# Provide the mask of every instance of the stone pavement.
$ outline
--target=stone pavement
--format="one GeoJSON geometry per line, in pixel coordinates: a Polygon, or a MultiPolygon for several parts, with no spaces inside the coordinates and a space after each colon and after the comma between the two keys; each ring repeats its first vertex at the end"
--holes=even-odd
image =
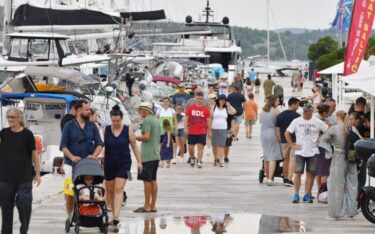
{"type": "MultiPolygon", "coordinates": [[[[258,174],[261,167],[261,161],[262,151],[260,143],[260,124],[256,124],[253,140],[246,139],[244,129],[240,132],[240,140],[233,145],[230,156],[230,163],[223,168],[211,166],[212,156],[205,156],[202,169],[193,168],[185,163],[180,162],[169,169],[165,168],[159,170],[158,177],[159,184],[158,209],[158,214],[136,214],[131,211],[143,204],[143,186],[141,182],[134,180],[127,183],[126,189],[128,196],[127,206],[122,209],[121,221],[127,224],[128,228],[120,230],[120,233],[144,233],[131,224],[141,221],[146,217],[170,217],[191,215],[234,214],[254,213],[290,217],[303,222],[309,232],[314,233],[374,233],[375,226],[363,218],[361,214],[354,220],[333,221],[326,219],[326,205],[317,203],[311,204],[291,204],[293,189],[284,187],[280,178],[275,178],[276,184],[270,187],[258,183],[258,174]]],[[[48,176],[43,178],[43,185],[34,192],[36,201],[34,207],[29,234],[50,233],[64,233],[65,214],[63,197],[60,191],[63,184],[61,177],[48,176]]],[[[286,88],[286,100],[293,94],[289,87],[290,79],[275,79],[286,88]]],[[[308,95],[312,84],[308,84],[303,94],[308,95]]],[[[256,99],[262,104],[263,97],[262,92],[256,99]]],[[[254,233],[248,230],[227,233],[254,233]]],[[[132,172],[134,179],[136,176],[136,168],[132,167],[132,172]]],[[[92,230],[85,230],[84,233],[97,233],[92,230]]],[[[15,230],[20,226],[16,221],[15,230]]],[[[162,231],[157,233],[168,233],[162,231]]]]}

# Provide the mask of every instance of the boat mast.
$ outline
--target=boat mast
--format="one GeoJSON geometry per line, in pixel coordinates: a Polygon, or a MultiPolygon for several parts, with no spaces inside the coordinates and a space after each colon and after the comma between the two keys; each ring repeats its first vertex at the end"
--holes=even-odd
{"type": "Polygon", "coordinates": [[[269,66],[270,58],[270,37],[269,20],[269,11],[270,3],[269,1],[271,0],[267,0],[266,5],[267,11],[267,15],[266,13],[267,17],[267,63],[269,66]]]}
{"type": "Polygon", "coordinates": [[[4,6],[3,10],[4,12],[3,29],[3,36],[2,41],[4,44],[6,37],[6,36],[9,32],[10,34],[10,25],[12,12],[12,0],[4,0],[4,6]]]}

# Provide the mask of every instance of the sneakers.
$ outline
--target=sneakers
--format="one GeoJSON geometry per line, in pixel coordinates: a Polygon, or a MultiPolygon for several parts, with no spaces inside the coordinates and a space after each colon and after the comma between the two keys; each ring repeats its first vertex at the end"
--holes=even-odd
{"type": "Polygon", "coordinates": [[[176,163],[176,159],[174,157],[171,161],[171,163],[175,165],[176,163]]]}
{"type": "Polygon", "coordinates": [[[300,202],[300,198],[298,194],[296,194],[293,196],[293,200],[292,203],[299,203],[300,202]]]}
{"type": "Polygon", "coordinates": [[[195,157],[191,158],[190,159],[190,164],[193,168],[195,165],[195,157]]]}
{"type": "Polygon", "coordinates": [[[313,203],[313,199],[310,195],[306,194],[305,194],[303,198],[303,202],[308,203],[313,203]]]}
{"type": "Polygon", "coordinates": [[[284,179],[284,185],[287,187],[293,187],[294,185],[294,183],[288,179],[284,179]]]}
{"type": "Polygon", "coordinates": [[[202,161],[198,161],[200,162],[197,162],[197,166],[198,168],[202,168],[202,161]]]}
{"type": "Polygon", "coordinates": [[[266,185],[268,186],[272,186],[272,182],[273,184],[272,180],[267,179],[266,185]]]}
{"type": "Polygon", "coordinates": [[[227,157],[225,157],[224,160],[225,163],[229,163],[229,158],[227,157]]]}

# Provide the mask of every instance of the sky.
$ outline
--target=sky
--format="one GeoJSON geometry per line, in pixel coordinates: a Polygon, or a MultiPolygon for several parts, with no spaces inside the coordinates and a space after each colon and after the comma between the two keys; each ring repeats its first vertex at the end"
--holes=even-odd
{"type": "MultiPolygon", "coordinates": [[[[329,27],[335,16],[337,7],[338,0],[270,0],[270,4],[273,12],[270,16],[270,29],[291,28],[325,29],[329,27]]],[[[266,29],[266,0],[211,0],[211,7],[215,10],[216,20],[220,20],[225,16],[229,17],[232,25],[261,29],[266,29]]],[[[202,11],[206,4],[206,0],[129,0],[131,9],[135,10],[164,8],[168,18],[177,21],[183,22],[187,14],[190,15],[196,20],[198,19],[198,14],[202,11]]]]}

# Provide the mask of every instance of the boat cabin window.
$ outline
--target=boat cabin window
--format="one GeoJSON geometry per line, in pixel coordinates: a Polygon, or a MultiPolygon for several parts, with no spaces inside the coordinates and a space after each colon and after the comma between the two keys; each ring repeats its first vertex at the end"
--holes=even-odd
{"type": "Polygon", "coordinates": [[[50,59],[53,60],[58,60],[59,56],[57,48],[55,41],[56,40],[52,40],[51,42],[50,53],[50,59]]]}
{"type": "Polygon", "coordinates": [[[196,25],[192,24],[194,25],[186,25],[189,27],[194,28],[194,30],[199,31],[207,31],[211,33],[209,33],[200,35],[198,34],[192,34],[184,37],[185,39],[192,38],[200,38],[205,36],[206,35],[212,37],[216,39],[223,40],[232,40],[232,29],[228,26],[217,24],[219,25],[196,25]]]}
{"type": "Polygon", "coordinates": [[[11,47],[10,58],[14,58],[17,61],[27,61],[28,57],[27,53],[28,47],[28,39],[24,38],[15,38],[11,39],[11,47]]]}
{"type": "Polygon", "coordinates": [[[25,77],[27,76],[20,78],[11,78],[7,81],[3,83],[0,87],[0,92],[7,93],[22,93],[29,92],[31,93],[36,91],[36,89],[30,77],[25,77]]]}
{"type": "Polygon", "coordinates": [[[25,102],[25,116],[28,122],[33,122],[44,119],[54,119],[58,116],[63,116],[66,110],[66,104],[64,103],[55,103],[51,102],[51,103],[30,102],[29,102],[25,102]]]}
{"type": "Polygon", "coordinates": [[[49,41],[51,40],[47,39],[30,39],[29,51],[29,55],[31,59],[31,61],[47,61],[49,58],[49,45],[50,45],[49,41]]]}
{"type": "Polygon", "coordinates": [[[64,56],[72,55],[71,54],[71,52],[69,48],[68,44],[66,40],[58,40],[59,43],[63,51],[64,56]]]}

